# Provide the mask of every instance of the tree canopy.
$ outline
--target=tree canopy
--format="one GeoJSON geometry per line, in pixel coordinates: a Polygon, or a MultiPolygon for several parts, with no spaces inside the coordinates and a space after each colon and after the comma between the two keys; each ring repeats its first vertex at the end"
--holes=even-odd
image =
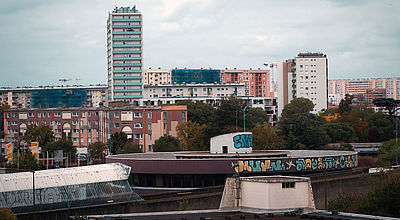
{"type": "Polygon", "coordinates": [[[206,150],[206,146],[203,142],[203,138],[205,125],[203,125],[203,126],[196,122],[188,121],[188,122],[178,125],[176,129],[177,131],[177,136],[180,143],[182,149],[187,151],[189,150],[193,151],[197,151],[206,150]]]}
{"type": "Polygon", "coordinates": [[[127,134],[126,134],[123,132],[116,132],[111,135],[111,153],[114,154],[118,153],[128,141],[127,134]]]}
{"type": "Polygon", "coordinates": [[[73,142],[70,140],[60,139],[60,140],[53,142],[50,143],[45,146],[42,147],[42,152],[47,152],[45,151],[52,152],[53,152],[57,150],[62,150],[64,154],[65,153],[75,154],[76,153],[76,149],[73,145],[73,142]]]}
{"type": "Polygon", "coordinates": [[[266,123],[262,124],[264,125],[259,125],[256,127],[250,130],[252,132],[253,136],[253,149],[256,150],[269,150],[282,149],[285,147],[286,143],[284,139],[280,136],[277,135],[275,130],[270,124],[266,123]]]}
{"type": "Polygon", "coordinates": [[[325,131],[329,137],[329,142],[332,143],[344,142],[348,143],[353,142],[354,138],[354,129],[350,126],[346,124],[338,122],[334,123],[327,123],[323,125],[322,126],[322,127],[325,131]]]}
{"type": "Polygon", "coordinates": [[[40,168],[39,162],[38,161],[32,153],[31,151],[25,151],[21,153],[19,157],[19,160],[14,160],[11,162],[6,163],[6,167],[15,169],[19,167],[19,169],[24,170],[39,170],[40,168]],[[18,167],[18,163],[19,161],[19,165],[18,167]]]}
{"type": "Polygon", "coordinates": [[[28,125],[26,132],[23,138],[25,141],[30,142],[39,142],[39,148],[40,146],[43,150],[43,147],[46,147],[49,143],[54,141],[54,134],[52,130],[49,126],[43,125],[38,126],[34,125],[28,125]]]}
{"type": "Polygon", "coordinates": [[[282,117],[288,117],[295,114],[304,113],[309,113],[313,110],[314,106],[313,102],[310,99],[306,98],[296,98],[292,100],[287,104],[282,111],[281,116],[282,117]]]}
{"type": "Polygon", "coordinates": [[[173,136],[167,135],[168,136],[163,136],[156,140],[153,146],[153,151],[156,152],[167,152],[180,151],[182,150],[179,143],[179,140],[173,136]]]}

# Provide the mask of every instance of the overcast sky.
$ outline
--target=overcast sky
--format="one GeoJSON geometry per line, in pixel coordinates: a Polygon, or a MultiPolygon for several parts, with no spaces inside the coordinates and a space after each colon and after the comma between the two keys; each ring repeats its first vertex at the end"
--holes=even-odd
{"type": "Polygon", "coordinates": [[[107,82],[106,66],[106,22],[108,14],[116,6],[136,6],[143,14],[143,32],[144,68],[162,68],[264,68],[263,63],[271,63],[295,57],[299,52],[322,52],[328,55],[329,63],[329,79],[372,77],[387,77],[400,76],[400,1],[362,0],[357,1],[343,0],[279,0],[274,1],[258,0],[140,0],[133,1],[110,0],[1,0],[0,9],[0,40],[1,44],[0,61],[1,86],[23,86],[60,85],[59,78],[75,79],[68,84],[77,83],[87,85],[107,82]]]}

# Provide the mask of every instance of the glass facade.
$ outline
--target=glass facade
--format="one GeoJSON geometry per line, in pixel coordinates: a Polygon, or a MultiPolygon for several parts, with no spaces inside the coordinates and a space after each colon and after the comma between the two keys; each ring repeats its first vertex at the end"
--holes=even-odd
{"type": "Polygon", "coordinates": [[[186,83],[220,83],[220,70],[214,69],[172,69],[172,82],[175,83],[179,84],[186,83]]]}
{"type": "Polygon", "coordinates": [[[86,103],[86,89],[53,89],[49,90],[35,90],[30,92],[31,98],[31,108],[39,108],[40,105],[43,108],[57,108],[66,107],[80,107],[86,103]]]}

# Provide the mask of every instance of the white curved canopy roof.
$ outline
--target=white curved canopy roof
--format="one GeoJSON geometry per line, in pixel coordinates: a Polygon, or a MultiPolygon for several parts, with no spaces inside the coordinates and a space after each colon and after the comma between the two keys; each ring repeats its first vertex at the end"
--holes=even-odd
{"type": "MultiPolygon", "coordinates": [[[[119,180],[127,180],[129,176],[131,168],[129,166],[119,163],[109,163],[111,164],[106,164],[86,166],[77,167],[35,171],[35,189],[72,185],[114,181],[119,180]]],[[[32,189],[33,176],[32,172],[22,172],[18,173],[0,174],[0,192],[15,191],[32,189]]]]}

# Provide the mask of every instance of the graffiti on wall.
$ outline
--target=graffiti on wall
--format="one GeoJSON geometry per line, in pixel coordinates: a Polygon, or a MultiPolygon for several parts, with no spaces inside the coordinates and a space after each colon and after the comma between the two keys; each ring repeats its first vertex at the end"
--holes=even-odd
{"type": "Polygon", "coordinates": [[[252,138],[252,134],[241,134],[233,137],[234,147],[238,149],[241,148],[251,148],[252,146],[253,141],[252,138]]]}
{"type": "Polygon", "coordinates": [[[347,156],[318,157],[314,158],[296,158],[274,159],[263,159],[245,160],[241,160],[237,161],[237,166],[233,166],[234,172],[250,172],[248,173],[257,172],[295,172],[310,171],[333,170],[338,169],[353,168],[358,166],[358,159],[357,155],[349,155],[347,156]]]}

